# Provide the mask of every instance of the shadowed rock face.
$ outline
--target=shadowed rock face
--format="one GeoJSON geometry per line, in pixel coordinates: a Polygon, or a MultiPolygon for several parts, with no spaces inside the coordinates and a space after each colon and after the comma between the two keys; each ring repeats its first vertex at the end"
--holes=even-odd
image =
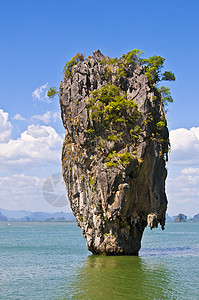
{"type": "Polygon", "coordinates": [[[62,154],[63,177],[66,183],[70,204],[78,224],[81,228],[83,235],[87,240],[87,246],[90,251],[96,254],[117,255],[137,255],[141,245],[141,240],[144,229],[148,224],[151,228],[156,227],[159,222],[164,230],[166,206],[167,202],[165,191],[165,181],[167,173],[165,167],[169,142],[164,110],[160,97],[156,90],[151,87],[145,74],[145,67],[134,63],[124,65],[125,72],[120,76],[120,65],[103,56],[100,51],[95,51],[93,54],[73,67],[71,75],[66,76],[60,86],[59,94],[62,118],[66,133],[62,154]],[[111,91],[116,87],[115,93],[127,101],[125,106],[119,105],[120,98],[111,96],[111,91]],[[99,102],[103,93],[113,100],[105,99],[106,104],[99,102]],[[111,104],[116,99],[117,105],[111,104]],[[101,91],[97,95],[94,91],[101,91]],[[120,114],[124,108],[123,116],[120,114]],[[115,114],[113,118],[113,106],[115,114]]]}

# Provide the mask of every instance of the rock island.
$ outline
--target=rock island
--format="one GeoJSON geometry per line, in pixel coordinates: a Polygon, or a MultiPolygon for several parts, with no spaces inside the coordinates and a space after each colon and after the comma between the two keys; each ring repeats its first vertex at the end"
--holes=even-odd
{"type": "Polygon", "coordinates": [[[141,51],[134,49],[119,59],[115,58],[105,57],[99,50],[85,58],[80,52],[64,67],[64,78],[60,85],[59,93],[62,121],[66,131],[62,152],[62,161],[63,177],[66,183],[70,205],[83,234],[87,241],[87,247],[93,254],[114,255],[137,255],[140,249],[142,235],[147,224],[152,228],[157,227],[159,222],[163,230],[165,225],[165,214],[167,207],[167,198],[165,192],[165,181],[167,174],[165,166],[168,154],[169,144],[169,138],[164,107],[165,101],[172,101],[169,90],[167,87],[157,88],[157,83],[161,80],[176,80],[172,72],[161,73],[164,59],[158,56],[154,56],[147,59],[139,59],[141,51]]]}

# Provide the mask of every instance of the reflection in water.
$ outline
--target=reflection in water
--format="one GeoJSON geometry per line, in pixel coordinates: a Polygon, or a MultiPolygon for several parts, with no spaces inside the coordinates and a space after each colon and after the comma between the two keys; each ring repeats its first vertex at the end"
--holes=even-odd
{"type": "Polygon", "coordinates": [[[169,273],[164,264],[159,260],[155,262],[152,260],[145,259],[140,257],[126,256],[100,256],[91,255],[87,259],[83,267],[77,270],[77,275],[73,277],[70,287],[67,283],[67,291],[65,288],[65,295],[62,299],[136,299],[142,300],[147,299],[176,299],[171,296],[171,292],[169,289],[169,283],[171,279],[171,270],[169,273]]]}

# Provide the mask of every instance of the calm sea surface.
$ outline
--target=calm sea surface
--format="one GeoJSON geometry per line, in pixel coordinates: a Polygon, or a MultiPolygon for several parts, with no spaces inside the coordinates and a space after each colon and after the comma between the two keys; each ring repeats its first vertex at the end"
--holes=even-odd
{"type": "Polygon", "coordinates": [[[167,223],[165,231],[158,229],[152,230],[146,229],[142,242],[142,249],[139,257],[114,257],[94,256],[86,249],[86,241],[82,238],[80,230],[75,223],[9,223],[0,223],[0,299],[61,299],[143,299],[199,299],[199,223],[167,223]]]}

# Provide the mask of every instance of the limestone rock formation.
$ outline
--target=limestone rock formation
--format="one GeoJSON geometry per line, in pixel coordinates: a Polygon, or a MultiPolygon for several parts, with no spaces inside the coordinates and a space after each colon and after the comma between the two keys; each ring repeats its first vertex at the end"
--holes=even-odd
{"type": "Polygon", "coordinates": [[[71,63],[67,65],[64,79],[60,85],[59,94],[62,118],[66,133],[62,153],[62,159],[63,177],[66,183],[70,205],[84,236],[87,240],[87,246],[90,251],[96,254],[115,255],[137,255],[140,248],[142,235],[147,223],[152,228],[157,227],[159,222],[164,230],[165,214],[167,206],[167,200],[165,192],[165,181],[167,173],[165,166],[169,142],[164,109],[160,94],[149,83],[146,73],[146,68],[135,59],[129,62],[123,57],[119,59],[111,59],[102,55],[99,50],[85,59],[79,57],[75,64],[71,63]]]}
{"type": "Polygon", "coordinates": [[[178,215],[175,220],[175,222],[186,222],[187,218],[187,216],[181,213],[179,214],[178,215]]]}

